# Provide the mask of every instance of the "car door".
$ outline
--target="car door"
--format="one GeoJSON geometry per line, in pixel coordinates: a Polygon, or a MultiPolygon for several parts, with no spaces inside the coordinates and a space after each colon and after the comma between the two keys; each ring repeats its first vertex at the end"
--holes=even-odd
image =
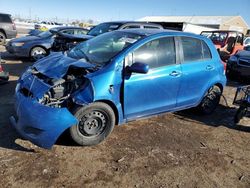
{"type": "Polygon", "coordinates": [[[140,117],[154,114],[159,113],[165,111],[170,111],[175,108],[176,104],[176,99],[179,87],[181,74],[180,69],[180,65],[176,63],[176,50],[174,37],[165,37],[163,38],[155,39],[148,42],[137,49],[126,58],[125,65],[129,66],[133,63],[137,62],[144,63],[149,65],[149,72],[146,74],[133,73],[131,74],[125,72],[124,84],[124,97],[123,95],[124,103],[124,115],[127,120],[131,120],[140,117]]]}
{"type": "Polygon", "coordinates": [[[182,75],[181,80],[180,88],[177,101],[177,107],[180,108],[191,106],[198,103],[203,96],[204,92],[208,89],[211,79],[216,75],[215,63],[212,58],[210,50],[206,43],[202,40],[190,37],[181,37],[179,38],[182,49],[181,51],[183,52],[181,66],[182,75]]]}

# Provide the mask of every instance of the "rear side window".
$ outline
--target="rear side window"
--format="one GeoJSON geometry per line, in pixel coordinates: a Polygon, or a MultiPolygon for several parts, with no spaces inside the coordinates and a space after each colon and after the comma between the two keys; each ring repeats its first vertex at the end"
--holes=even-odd
{"type": "Polygon", "coordinates": [[[204,41],[200,41],[202,42],[203,54],[203,59],[211,59],[212,57],[210,50],[206,43],[204,41]]]}
{"type": "Polygon", "coordinates": [[[61,33],[70,34],[70,35],[74,35],[74,30],[72,29],[65,29],[67,30],[62,30],[61,33]]]}
{"type": "Polygon", "coordinates": [[[12,21],[9,15],[5,15],[3,14],[1,15],[0,13],[0,22],[5,23],[12,23],[12,21]]]}
{"type": "Polygon", "coordinates": [[[183,49],[184,63],[187,62],[201,61],[207,59],[211,59],[211,54],[210,50],[205,42],[201,40],[189,37],[181,37],[181,41],[183,49]]]}
{"type": "Polygon", "coordinates": [[[140,28],[140,25],[131,25],[124,27],[124,29],[135,29],[140,28]]]}
{"type": "Polygon", "coordinates": [[[164,38],[156,39],[149,42],[145,44],[136,50],[133,54],[133,63],[138,62],[148,64],[150,69],[165,66],[172,65],[176,63],[176,58],[175,47],[174,38],[172,37],[166,37],[164,38]]]}
{"type": "Polygon", "coordinates": [[[147,25],[143,27],[146,29],[161,29],[159,27],[153,26],[147,26],[147,25]]]}
{"type": "Polygon", "coordinates": [[[84,30],[76,29],[75,32],[76,35],[83,35],[87,34],[87,30],[84,30]]]}

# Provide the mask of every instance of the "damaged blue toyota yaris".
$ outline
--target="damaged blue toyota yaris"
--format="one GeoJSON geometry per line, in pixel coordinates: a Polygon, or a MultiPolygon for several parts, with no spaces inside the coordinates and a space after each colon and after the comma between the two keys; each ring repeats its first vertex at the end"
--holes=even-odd
{"type": "Polygon", "coordinates": [[[17,118],[11,117],[11,122],[22,136],[40,147],[51,148],[58,138],[64,131],[68,130],[72,139],[80,145],[95,145],[104,140],[111,132],[116,124],[122,124],[129,121],[166,112],[175,111],[196,107],[202,112],[206,114],[212,113],[218,104],[226,81],[224,67],[212,42],[204,37],[187,33],[162,30],[123,30],[103,34],[78,45],[70,51],[65,53],[53,53],[47,57],[40,60],[26,70],[17,83],[15,95],[16,101],[15,106],[17,118]]]}

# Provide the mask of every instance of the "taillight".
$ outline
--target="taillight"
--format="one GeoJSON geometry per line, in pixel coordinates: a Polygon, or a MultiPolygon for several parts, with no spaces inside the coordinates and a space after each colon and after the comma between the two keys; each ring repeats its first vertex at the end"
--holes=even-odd
{"type": "Polygon", "coordinates": [[[15,23],[12,23],[13,30],[16,30],[16,26],[15,23]]]}
{"type": "Polygon", "coordinates": [[[1,65],[0,66],[0,72],[3,72],[3,69],[1,65]]]}

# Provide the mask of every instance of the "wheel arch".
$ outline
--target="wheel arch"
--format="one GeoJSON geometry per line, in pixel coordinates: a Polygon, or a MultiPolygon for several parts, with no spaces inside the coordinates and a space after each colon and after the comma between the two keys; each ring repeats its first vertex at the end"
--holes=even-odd
{"type": "Polygon", "coordinates": [[[220,87],[218,88],[222,91],[220,92],[223,93],[223,89],[224,89],[222,84],[220,83],[216,83],[213,85],[220,87]]]}
{"type": "Polygon", "coordinates": [[[7,37],[6,33],[4,29],[0,28],[0,32],[1,32],[5,35],[6,39],[7,37]]]}
{"type": "Polygon", "coordinates": [[[119,123],[119,114],[118,110],[116,106],[112,101],[108,100],[98,100],[93,102],[101,102],[106,104],[110,106],[114,112],[115,116],[115,125],[118,125],[119,123]]]}

